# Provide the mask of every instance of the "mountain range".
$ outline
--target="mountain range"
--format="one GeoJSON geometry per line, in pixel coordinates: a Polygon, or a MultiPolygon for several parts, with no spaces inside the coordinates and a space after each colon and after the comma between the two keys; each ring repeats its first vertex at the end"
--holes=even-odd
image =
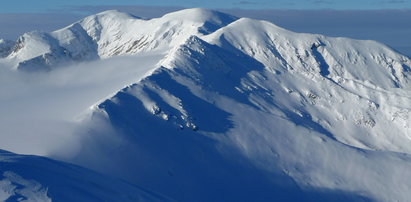
{"type": "MultiPolygon", "coordinates": [[[[411,134],[411,59],[378,42],[291,32],[269,22],[237,17],[210,10],[195,8],[169,13],[160,18],[144,19],[117,11],[107,11],[87,17],[64,28],[50,33],[36,31],[23,34],[16,42],[0,40],[0,63],[5,65],[4,69],[37,80],[39,75],[55,75],[59,72],[79,72],[69,79],[68,84],[86,80],[95,94],[89,101],[79,104],[87,95],[83,92],[67,96],[64,106],[57,106],[71,112],[59,116],[74,122],[75,130],[58,145],[47,150],[44,154],[1,141],[0,148],[36,156],[19,155],[4,151],[1,155],[0,199],[43,201],[72,201],[75,194],[79,200],[130,201],[277,201],[406,201],[410,198],[411,134]],[[114,73],[100,75],[109,68],[119,76],[115,85],[108,82],[114,73]],[[66,144],[82,145],[68,155],[66,144]],[[106,91],[96,92],[103,84],[110,87],[106,91]]],[[[54,145],[53,139],[63,138],[57,134],[51,140],[34,134],[39,141],[54,145]]],[[[0,131],[14,135],[14,129],[8,131],[4,121],[0,131]]],[[[0,120],[7,120],[16,111],[10,110],[0,120]]],[[[12,99],[2,99],[1,103],[6,108],[12,99]]],[[[34,117],[42,117],[41,108],[34,117]]],[[[34,97],[21,96],[29,100],[34,97]]]]}

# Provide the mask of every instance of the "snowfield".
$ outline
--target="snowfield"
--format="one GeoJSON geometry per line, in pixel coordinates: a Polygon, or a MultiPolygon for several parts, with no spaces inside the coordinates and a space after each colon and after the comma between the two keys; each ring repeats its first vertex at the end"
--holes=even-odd
{"type": "MultiPolygon", "coordinates": [[[[65,28],[49,33],[33,32],[25,34],[15,42],[0,41],[1,70],[0,83],[0,148],[14,152],[39,155],[75,164],[102,173],[101,178],[117,178],[181,201],[408,201],[411,196],[411,83],[411,60],[380,43],[291,32],[268,22],[236,17],[204,9],[187,9],[168,14],[160,18],[146,20],[116,11],[108,11],[88,17],[65,28]]],[[[34,173],[27,177],[23,176],[25,169],[3,168],[8,163],[0,159],[3,176],[0,182],[0,199],[21,196],[26,192],[42,201],[55,200],[51,191],[61,191],[60,185],[41,180],[44,172],[34,173]],[[23,184],[32,179],[31,186],[21,189],[12,183],[23,184]]],[[[120,192],[106,195],[86,185],[78,184],[87,193],[99,195],[106,201],[118,201],[120,192]]],[[[48,169],[44,157],[31,157],[39,160],[40,169],[48,169]]],[[[57,173],[55,177],[65,184],[66,178],[57,173]]],[[[69,174],[81,175],[83,167],[69,174]]],[[[107,189],[118,188],[101,181],[107,189]]],[[[23,157],[19,162],[30,161],[23,157]]]]}

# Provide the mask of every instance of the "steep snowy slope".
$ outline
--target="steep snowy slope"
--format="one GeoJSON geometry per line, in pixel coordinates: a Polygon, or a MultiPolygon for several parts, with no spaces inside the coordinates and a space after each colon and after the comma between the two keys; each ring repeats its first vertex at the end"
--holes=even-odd
{"type": "Polygon", "coordinates": [[[255,71],[251,73],[254,78],[245,79],[239,87],[239,91],[251,94],[251,99],[254,105],[268,112],[274,109],[278,110],[286,117],[291,118],[295,116],[315,122],[331,136],[349,145],[363,148],[411,153],[411,124],[410,114],[411,104],[410,92],[411,88],[411,59],[397,53],[385,46],[373,41],[360,41],[341,38],[330,38],[325,36],[293,33],[266,22],[247,19],[241,19],[229,25],[206,37],[208,41],[234,53],[240,51],[255,59],[264,66],[264,71],[255,71]],[[244,33],[240,30],[251,30],[244,33]]]}
{"type": "MultiPolygon", "coordinates": [[[[206,201],[224,199],[229,201],[252,200],[257,195],[260,199],[300,201],[348,201],[405,201],[410,197],[407,191],[411,188],[407,171],[411,165],[409,132],[410,88],[409,72],[410,60],[383,45],[370,41],[363,41],[293,33],[264,22],[247,19],[240,19],[217,31],[201,38],[193,36],[183,45],[169,54],[163,61],[163,67],[141,81],[120,91],[112,98],[98,105],[91,119],[106,119],[126,141],[115,146],[104,144],[84,149],[81,156],[73,161],[108,173],[119,173],[119,177],[140,182],[146,187],[154,189],[183,201],[202,200],[206,201]],[[98,153],[104,154],[98,163],[86,160],[95,158],[98,153]],[[123,159],[125,155],[141,161],[131,162],[123,159]],[[161,185],[149,180],[154,178],[162,179],[161,185]],[[110,159],[116,159],[115,167],[110,167],[110,159]],[[131,168],[138,173],[126,172],[131,168]],[[96,165],[109,165],[104,168],[96,165]],[[180,191],[189,189],[190,193],[180,191]]],[[[96,134],[85,141],[88,146],[100,139],[96,134]]]]}
{"type": "Polygon", "coordinates": [[[88,17],[65,28],[50,33],[34,32],[25,34],[18,39],[13,51],[8,57],[14,63],[16,68],[21,69],[28,69],[52,67],[58,65],[63,65],[68,62],[85,61],[101,58],[105,58],[117,55],[132,54],[140,52],[157,52],[166,53],[170,48],[175,47],[183,43],[190,35],[197,35],[208,34],[230,23],[237,19],[235,17],[213,11],[198,9],[190,9],[182,11],[168,14],[160,18],[145,20],[123,13],[116,11],[107,11],[88,17]]]}
{"type": "Polygon", "coordinates": [[[43,157],[19,155],[0,150],[0,201],[37,201],[41,202],[52,201],[151,201],[172,201],[162,196],[145,190],[138,187],[122,181],[111,179],[111,178],[80,167],[69,164],[48,159],[43,157]]]}
{"type": "Polygon", "coordinates": [[[32,71],[48,70],[51,66],[60,64],[68,62],[68,52],[63,48],[58,45],[58,41],[49,34],[35,31],[36,32],[30,32],[23,35],[18,39],[10,54],[7,57],[11,62],[15,64],[16,68],[23,70],[32,71]]]}

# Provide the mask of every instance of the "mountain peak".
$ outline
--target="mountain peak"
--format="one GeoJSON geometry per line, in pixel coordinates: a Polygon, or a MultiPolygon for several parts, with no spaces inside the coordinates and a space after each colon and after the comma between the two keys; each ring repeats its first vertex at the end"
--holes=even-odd
{"type": "Polygon", "coordinates": [[[103,18],[122,19],[139,19],[139,17],[135,16],[125,12],[122,12],[118,10],[108,10],[101,12],[87,17],[84,19],[90,18],[94,18],[96,17],[103,18]]]}
{"type": "Polygon", "coordinates": [[[218,22],[222,24],[226,24],[230,23],[238,18],[234,16],[223,13],[216,11],[203,8],[190,8],[192,9],[187,9],[181,10],[164,15],[162,18],[172,19],[185,20],[190,20],[196,22],[200,22],[213,21],[218,22]]]}

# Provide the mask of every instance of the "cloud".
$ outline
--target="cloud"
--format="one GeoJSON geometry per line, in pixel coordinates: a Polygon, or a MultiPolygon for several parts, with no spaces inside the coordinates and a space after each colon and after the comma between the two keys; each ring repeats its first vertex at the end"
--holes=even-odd
{"type": "Polygon", "coordinates": [[[312,3],[317,4],[334,4],[334,2],[326,0],[314,0],[316,1],[311,1],[312,3]]]}
{"type": "Polygon", "coordinates": [[[137,16],[144,18],[152,18],[159,17],[167,13],[179,10],[184,9],[184,7],[170,6],[143,6],[121,5],[111,5],[109,6],[67,6],[58,10],[52,10],[52,12],[57,12],[74,13],[82,15],[89,15],[104,11],[109,10],[115,9],[124,12],[130,13],[137,16]]]}
{"type": "Polygon", "coordinates": [[[392,0],[390,1],[383,1],[383,3],[394,4],[400,4],[407,3],[403,0],[392,0]]]}
{"type": "Polygon", "coordinates": [[[335,2],[320,0],[316,0],[318,1],[313,1],[313,3],[318,4],[332,4],[335,2]]]}
{"type": "Polygon", "coordinates": [[[90,112],[90,107],[109,97],[114,93],[128,85],[134,83],[153,68],[161,57],[159,54],[134,57],[117,57],[105,60],[83,63],[56,69],[50,72],[28,73],[11,70],[10,66],[0,63],[0,137],[0,148],[18,153],[42,155],[48,155],[60,150],[60,156],[73,156],[83,147],[82,142],[83,134],[80,127],[87,127],[82,124],[85,116],[90,112]]]}
{"type": "Polygon", "coordinates": [[[234,4],[237,5],[255,5],[262,4],[260,2],[256,2],[246,1],[241,1],[234,4]]]}
{"type": "Polygon", "coordinates": [[[406,3],[408,6],[408,8],[411,4],[411,1],[407,0],[382,0],[378,1],[372,2],[372,4],[377,5],[379,5],[385,7],[406,7],[406,3]]]}

